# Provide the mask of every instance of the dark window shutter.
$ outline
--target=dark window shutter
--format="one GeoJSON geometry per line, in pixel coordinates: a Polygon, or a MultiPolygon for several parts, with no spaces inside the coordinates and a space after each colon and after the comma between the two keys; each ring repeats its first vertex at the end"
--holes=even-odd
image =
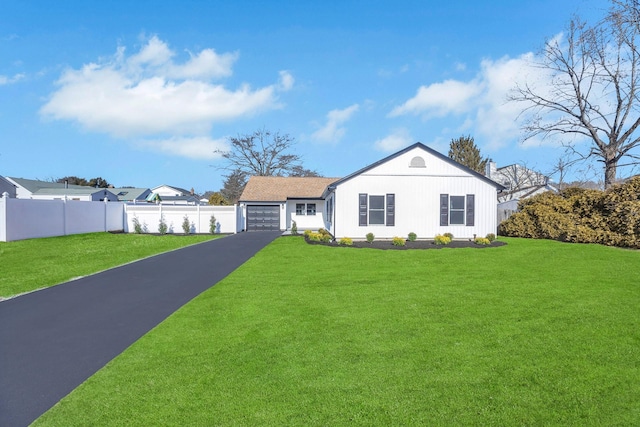
{"type": "Polygon", "coordinates": [[[366,193],[362,193],[360,194],[359,195],[359,226],[366,226],[368,225],[367,218],[367,201],[368,197],[366,193]]]}
{"type": "Polygon", "coordinates": [[[387,194],[386,197],[386,225],[389,226],[394,226],[395,224],[395,194],[387,194]]]}
{"type": "Polygon", "coordinates": [[[449,201],[449,195],[447,194],[440,194],[440,226],[448,226],[448,219],[449,213],[448,209],[449,201]]]}
{"type": "Polygon", "coordinates": [[[471,194],[466,196],[467,200],[466,201],[466,225],[469,226],[474,226],[475,208],[474,204],[475,202],[475,195],[471,194]]]}

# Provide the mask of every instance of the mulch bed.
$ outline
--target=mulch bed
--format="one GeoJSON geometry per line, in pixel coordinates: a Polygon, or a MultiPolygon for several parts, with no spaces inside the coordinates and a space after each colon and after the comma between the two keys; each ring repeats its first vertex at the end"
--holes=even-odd
{"type": "MultiPolygon", "coordinates": [[[[394,246],[390,240],[376,240],[371,243],[364,241],[354,241],[352,246],[347,247],[360,248],[371,248],[385,250],[397,250],[420,249],[426,250],[431,249],[456,248],[468,248],[483,249],[503,246],[507,244],[506,242],[498,241],[494,241],[489,245],[480,245],[468,240],[455,240],[447,245],[437,245],[431,240],[420,240],[412,242],[406,241],[406,246],[394,246]]],[[[310,241],[305,239],[307,243],[313,245],[336,246],[340,246],[337,241],[327,243],[310,241]]]]}

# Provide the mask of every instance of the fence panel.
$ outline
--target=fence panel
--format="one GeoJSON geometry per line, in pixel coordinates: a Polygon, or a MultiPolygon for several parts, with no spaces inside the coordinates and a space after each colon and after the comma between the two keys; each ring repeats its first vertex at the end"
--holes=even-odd
{"type": "Polygon", "coordinates": [[[126,221],[125,232],[135,232],[134,220],[137,219],[144,233],[155,233],[159,232],[160,219],[163,218],[166,225],[168,233],[183,233],[182,225],[186,216],[190,225],[190,232],[205,234],[210,232],[210,225],[211,215],[215,216],[215,233],[235,233],[239,231],[237,227],[237,206],[167,205],[150,205],[128,204],[126,208],[126,221]]]}
{"type": "Polygon", "coordinates": [[[211,216],[215,216],[215,233],[234,233],[244,230],[244,221],[241,210],[236,206],[152,205],[126,204],[119,202],[103,202],[23,199],[7,198],[1,197],[0,202],[0,241],[7,241],[105,231],[123,231],[131,233],[135,232],[134,219],[137,219],[144,233],[159,233],[159,219],[163,218],[169,233],[183,233],[182,225],[186,216],[190,225],[190,233],[209,233],[211,216]]]}

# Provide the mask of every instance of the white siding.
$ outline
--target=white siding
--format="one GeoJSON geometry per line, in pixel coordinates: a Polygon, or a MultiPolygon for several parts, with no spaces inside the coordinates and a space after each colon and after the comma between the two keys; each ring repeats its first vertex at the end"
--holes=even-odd
{"type": "Polygon", "coordinates": [[[291,229],[292,221],[296,221],[296,223],[298,230],[307,230],[305,229],[317,230],[325,227],[324,213],[325,207],[325,200],[311,200],[288,200],[286,206],[286,229],[291,229]],[[315,204],[316,208],[316,212],[315,215],[306,215],[306,204],[315,204]],[[301,215],[296,215],[296,204],[305,204],[305,212],[301,215]]]}
{"type": "Polygon", "coordinates": [[[420,149],[416,148],[340,184],[335,191],[335,222],[332,226],[332,231],[336,237],[364,238],[369,231],[379,238],[405,237],[411,232],[417,233],[418,238],[432,238],[437,234],[449,232],[456,238],[471,238],[496,232],[497,225],[496,220],[496,187],[420,149]],[[359,226],[359,202],[358,197],[361,192],[370,195],[395,194],[395,226],[377,225],[359,226]],[[463,196],[471,194],[475,195],[475,226],[456,225],[450,226],[440,226],[440,194],[463,196]],[[421,156],[425,161],[426,168],[408,167],[415,156],[421,156]]]}

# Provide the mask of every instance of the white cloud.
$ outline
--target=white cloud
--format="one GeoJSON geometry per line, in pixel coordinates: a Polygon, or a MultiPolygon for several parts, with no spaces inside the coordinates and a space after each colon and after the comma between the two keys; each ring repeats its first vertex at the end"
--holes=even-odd
{"type": "Polygon", "coordinates": [[[388,117],[396,117],[404,115],[417,115],[425,119],[441,118],[447,116],[458,116],[462,122],[460,128],[473,133],[477,140],[481,140],[488,149],[495,150],[520,138],[520,129],[517,118],[522,110],[522,105],[507,102],[509,91],[513,89],[517,83],[532,82],[546,82],[546,76],[538,69],[531,65],[534,58],[533,53],[527,53],[515,58],[504,57],[497,60],[486,59],[481,62],[478,74],[470,81],[447,80],[420,87],[415,96],[391,110],[388,117]]]}
{"type": "Polygon", "coordinates": [[[441,83],[435,83],[428,86],[421,86],[414,97],[406,101],[403,105],[396,107],[390,112],[389,116],[394,117],[406,114],[422,115],[432,117],[441,117],[452,113],[457,114],[470,110],[472,99],[480,94],[482,88],[480,83],[476,81],[466,82],[462,82],[454,80],[447,80],[441,83]]]}
{"type": "Polygon", "coordinates": [[[206,137],[172,137],[172,138],[161,140],[151,140],[139,141],[137,145],[146,149],[158,151],[171,155],[175,155],[198,160],[207,159],[215,159],[221,156],[215,153],[217,150],[226,151],[229,149],[228,144],[226,139],[213,139],[206,137]]]}
{"type": "Polygon", "coordinates": [[[381,139],[377,140],[374,144],[374,146],[377,150],[385,152],[394,152],[404,148],[415,142],[409,131],[405,128],[399,128],[392,131],[392,133],[381,139]]]}
{"type": "Polygon", "coordinates": [[[21,80],[25,77],[25,74],[21,73],[17,74],[14,74],[16,75],[10,77],[8,76],[0,75],[0,86],[5,85],[7,85],[15,83],[21,80]]]}
{"type": "Polygon", "coordinates": [[[340,126],[351,118],[353,114],[359,110],[359,104],[354,104],[342,110],[337,109],[330,111],[327,115],[327,123],[311,135],[312,139],[321,142],[331,142],[336,143],[344,136],[346,129],[340,126]]]}
{"type": "Polygon", "coordinates": [[[69,69],[63,73],[57,83],[59,87],[40,111],[43,116],[51,119],[75,121],[88,130],[106,133],[118,137],[151,137],[170,138],[164,141],[186,141],[191,137],[191,143],[178,144],[174,143],[160,144],[168,152],[189,157],[201,147],[205,146],[204,142],[214,123],[242,118],[281,107],[277,97],[278,93],[288,90],[293,86],[293,78],[289,72],[281,72],[278,81],[271,85],[254,89],[248,83],[232,89],[211,81],[232,75],[232,66],[238,57],[237,53],[218,54],[212,49],[205,49],[181,63],[174,61],[175,54],[165,42],[154,35],[137,52],[127,57],[125,47],[119,47],[113,56],[97,63],[86,64],[79,69],[69,69]]]}

